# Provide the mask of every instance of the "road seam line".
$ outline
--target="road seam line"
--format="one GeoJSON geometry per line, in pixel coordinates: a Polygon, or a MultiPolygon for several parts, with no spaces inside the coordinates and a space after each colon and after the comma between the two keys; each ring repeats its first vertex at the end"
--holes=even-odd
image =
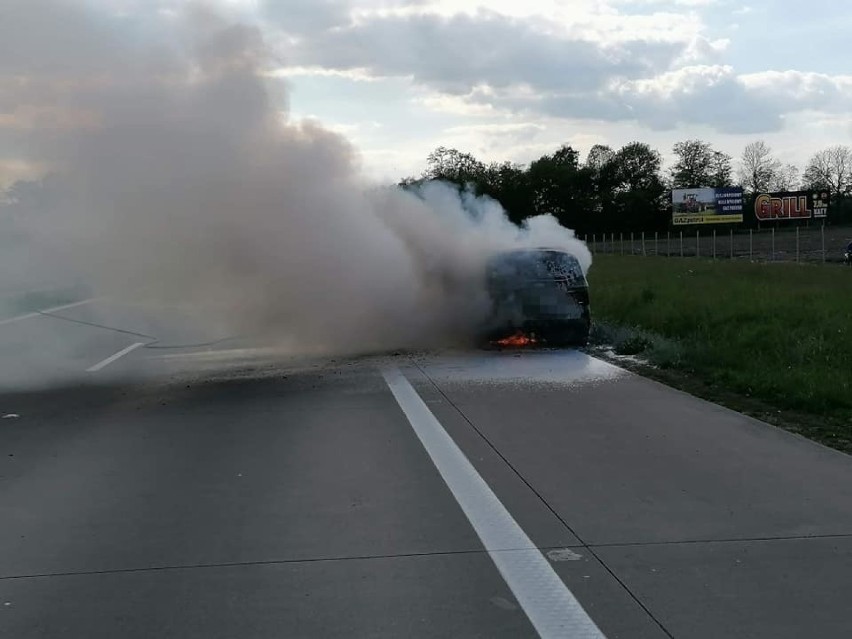
{"type": "MultiPolygon", "coordinates": [[[[370,561],[448,557],[463,555],[478,555],[489,554],[486,550],[479,549],[426,552],[326,557],[312,557],[288,559],[278,559],[247,561],[157,566],[149,566],[95,570],[85,570],[45,573],[10,575],[0,576],[0,581],[9,580],[40,579],[44,578],[105,575],[130,573],[225,568],[251,567],[316,563],[331,563],[353,561],[370,561]]],[[[566,546],[542,547],[541,550],[563,550],[566,546]]],[[[505,549],[497,552],[515,552],[527,549],[505,549]]],[[[566,548],[580,548],[575,545],[566,548]]]]}
{"type": "Polygon", "coordinates": [[[97,372],[129,353],[138,348],[146,344],[143,342],[136,342],[94,365],[85,370],[87,372],[92,373],[97,372]]]}
{"type": "MultiPolygon", "coordinates": [[[[365,561],[446,557],[461,555],[477,555],[488,554],[487,550],[472,549],[468,550],[456,550],[386,554],[296,558],[290,559],[275,559],[250,561],[149,566],[95,570],[86,570],[46,573],[0,575],[0,581],[4,581],[61,577],[90,576],[146,572],[266,566],[313,563],[328,563],[352,561],[365,561]]],[[[801,540],[813,540],[852,537],[852,535],[832,535],[820,537],[796,537],[735,540],[745,542],[762,542],[801,540]]],[[[587,545],[577,544],[538,547],[540,551],[571,549],[617,548],[622,545],[587,545]]],[[[517,548],[492,551],[509,553],[527,549],[517,548]]],[[[687,542],[705,544],[714,542],[687,542]]],[[[684,542],[671,542],[675,544],[684,542]]],[[[662,543],[653,545],[666,545],[662,543]]]]}
{"type": "Polygon", "coordinates": [[[769,543],[774,542],[843,539],[852,538],[852,533],[836,533],[832,534],[798,535],[785,535],[766,537],[729,538],[711,539],[698,539],[633,542],[607,542],[583,544],[586,548],[596,548],[600,549],[646,547],[685,545],[731,544],[744,543],[769,543]]]}
{"type": "Polygon", "coordinates": [[[54,314],[48,311],[39,311],[38,313],[43,316],[64,322],[86,326],[139,337],[141,337],[152,340],[156,340],[157,338],[153,336],[106,325],[77,319],[54,314]]]}
{"type": "Polygon", "coordinates": [[[418,363],[414,362],[414,365],[432,386],[506,465],[519,479],[541,502],[565,528],[569,532],[580,542],[582,548],[586,549],[604,569],[624,590],[628,595],[648,616],[661,630],[670,639],[674,637],[663,624],[639,598],[595,551],[594,545],[586,542],[539,492],[497,448],[491,441],[448,396],[418,363]]]}
{"type": "Polygon", "coordinates": [[[544,639],[569,636],[573,638],[604,638],[603,634],[554,570],[549,562],[532,542],[429,409],[399,369],[390,368],[383,371],[383,376],[394,397],[456,500],[479,537],[490,557],[539,635],[544,639]],[[523,548],[511,553],[497,552],[511,548],[523,548]]]}
{"type": "Polygon", "coordinates": [[[41,314],[52,313],[72,308],[86,304],[96,300],[98,298],[89,298],[89,299],[36,311],[5,319],[0,320],[0,326],[40,316],[41,314]]]}

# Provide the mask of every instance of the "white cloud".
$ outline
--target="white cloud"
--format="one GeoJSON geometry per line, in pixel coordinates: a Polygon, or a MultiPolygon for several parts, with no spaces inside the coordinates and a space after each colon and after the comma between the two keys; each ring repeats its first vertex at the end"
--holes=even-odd
{"type": "Polygon", "coordinates": [[[316,65],[310,66],[293,66],[279,67],[268,72],[264,75],[271,78],[291,78],[303,76],[320,77],[334,77],[361,82],[372,82],[380,80],[364,68],[340,69],[328,68],[316,65]]]}
{"type": "Polygon", "coordinates": [[[537,23],[488,14],[475,17],[458,15],[448,18],[432,15],[381,18],[316,34],[313,38],[300,40],[284,51],[284,57],[297,67],[316,66],[338,70],[363,69],[378,77],[412,77],[416,83],[453,94],[466,93],[479,84],[500,87],[527,84],[542,90],[571,86],[589,89],[597,87],[611,77],[642,77],[667,68],[691,44],[691,40],[678,43],[666,38],[603,41],[593,33],[586,37],[543,32],[537,23]]]}
{"type": "Polygon", "coordinates": [[[505,123],[493,123],[450,127],[446,131],[451,133],[460,131],[482,133],[491,135],[506,136],[513,137],[517,135],[524,135],[532,133],[536,133],[544,130],[544,126],[538,123],[532,122],[509,122],[505,123]]]}
{"type": "Polygon", "coordinates": [[[715,86],[733,77],[733,67],[720,65],[706,66],[697,66],[685,67],[650,78],[626,82],[616,87],[616,91],[623,94],[632,94],[638,96],[652,96],[661,100],[673,99],[679,95],[690,94],[715,86]]]}
{"type": "MultiPolygon", "coordinates": [[[[722,139],[746,135],[781,135],[802,111],[844,114],[849,81],[842,76],[794,71],[765,71],[743,74],[729,58],[733,40],[740,38],[729,17],[748,15],[752,9],[727,0],[533,0],[521,3],[508,0],[367,0],[355,3],[344,0],[298,1],[279,13],[277,24],[287,29],[297,22],[299,34],[281,52],[291,65],[276,72],[297,84],[301,78],[333,77],[356,82],[396,77],[404,79],[411,107],[458,120],[459,124],[431,129],[432,139],[467,145],[489,155],[502,149],[513,157],[558,144],[572,126],[581,132],[594,127],[597,140],[607,128],[633,132],[633,138],[685,135],[699,128],[722,139]],[[525,131],[529,138],[509,145],[503,131],[525,131]],[[524,128],[523,123],[547,122],[540,131],[524,128]],[[715,32],[709,23],[723,24],[715,32]]],[[[353,135],[357,141],[380,145],[392,142],[353,135]]],[[[418,144],[430,133],[418,133],[418,144]]]]}
{"type": "Polygon", "coordinates": [[[431,110],[437,112],[459,116],[488,117],[500,116],[502,112],[493,105],[488,103],[480,103],[469,100],[470,96],[460,95],[450,95],[434,92],[427,92],[412,99],[415,104],[422,105],[431,110]]]}
{"type": "Polygon", "coordinates": [[[673,7],[707,7],[715,4],[719,4],[719,0],[612,0],[612,4],[617,5],[636,6],[647,5],[651,6],[666,5],[673,7]]]}
{"type": "Polygon", "coordinates": [[[286,54],[298,68],[358,77],[404,77],[422,92],[414,99],[436,111],[461,117],[494,118],[516,113],[524,117],[552,117],[616,122],[625,121],[654,130],[706,124],[723,133],[760,134],[782,129],[786,115],[808,108],[839,109],[849,94],[845,77],[792,71],[740,74],[724,59],[731,37],[710,38],[696,9],[710,7],[710,2],[580,2],[576,12],[568,16],[556,3],[532,3],[511,15],[483,10],[481,3],[469,2],[460,6],[441,2],[360,11],[358,21],[299,41],[286,54]],[[648,14],[629,13],[639,6],[652,9],[648,14]]]}
{"type": "MultiPolygon", "coordinates": [[[[649,139],[670,146],[669,140],[700,135],[735,148],[750,136],[784,139],[791,148],[806,149],[831,136],[850,136],[852,76],[825,71],[849,50],[812,48],[812,57],[794,56],[767,61],[765,43],[756,51],[750,26],[759,17],[764,31],[795,32],[802,8],[796,3],[742,5],[732,0],[434,0],[294,0],[279,1],[223,0],[228,18],[257,15],[283,62],[267,75],[291,88],[300,113],[316,113],[363,148],[364,165],[408,166],[415,154],[448,141],[497,156],[504,151],[510,160],[554,148],[564,141],[649,139]],[[807,139],[790,143],[792,127],[807,128],[807,139]],[[381,120],[381,132],[369,125],[381,120]]],[[[104,91],[110,70],[123,68],[123,62],[102,55],[112,38],[157,38],[147,19],[144,12],[173,11],[182,0],[110,0],[101,31],[88,24],[89,32],[71,43],[62,33],[9,33],[0,45],[0,72],[13,49],[17,60],[38,58],[43,66],[60,68],[70,59],[97,71],[87,78],[64,77],[58,85],[49,73],[28,78],[29,86],[0,85],[0,154],[24,156],[17,135],[26,128],[50,124],[57,134],[76,126],[90,126],[85,96],[104,91]],[[46,55],[26,54],[40,41],[54,43],[46,55]]],[[[108,78],[113,87],[148,77],[152,71],[135,69],[108,78]]],[[[834,16],[823,2],[820,26],[843,22],[841,5],[834,16]]],[[[24,0],[13,0],[12,8],[25,5],[24,0]]],[[[15,72],[27,76],[26,66],[15,72]]]]}
{"type": "Polygon", "coordinates": [[[815,107],[821,104],[831,110],[833,106],[839,106],[844,110],[848,110],[852,96],[852,75],[831,75],[822,73],[788,70],[784,71],[766,71],[742,75],[739,80],[751,90],[765,95],[766,99],[788,104],[792,107],[815,107]]]}
{"type": "Polygon", "coordinates": [[[280,70],[281,75],[334,74],[355,79],[405,77],[420,94],[413,99],[436,111],[461,117],[484,117],[516,112],[529,115],[633,121],[654,128],[676,126],[680,123],[710,123],[722,130],[763,131],[780,127],[779,110],[764,108],[754,100],[731,66],[721,63],[731,40],[726,37],[709,37],[695,9],[711,5],[707,2],[620,2],[589,0],[571,4],[570,11],[557,2],[507,3],[437,2],[369,4],[347,13],[340,2],[335,3],[341,17],[339,25],[290,42],[282,53],[292,66],[290,71],[280,70]],[[722,100],[721,109],[700,100],[722,100]],[[632,12],[637,7],[645,7],[645,13],[632,12]]]}

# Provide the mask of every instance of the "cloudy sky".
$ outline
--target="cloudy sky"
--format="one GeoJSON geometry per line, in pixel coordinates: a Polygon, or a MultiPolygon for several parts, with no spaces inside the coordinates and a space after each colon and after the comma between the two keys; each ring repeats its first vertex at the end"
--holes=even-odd
{"type": "MultiPolygon", "coordinates": [[[[698,137],[737,157],[746,143],[764,138],[782,159],[802,166],[812,152],[831,144],[848,144],[852,138],[852,76],[847,67],[852,48],[852,11],[836,0],[523,0],[280,0],[220,0],[227,18],[259,24],[276,61],[269,71],[270,82],[281,86],[282,110],[290,109],[290,118],[314,118],[348,137],[360,151],[364,173],[379,180],[393,180],[422,171],[427,153],[440,144],[469,151],[485,160],[528,161],[567,142],[584,153],[595,142],[618,146],[636,139],[648,142],[668,156],[674,141],[698,137]]],[[[158,21],[167,21],[180,3],[176,0],[92,0],[115,38],[156,38],[158,21]]],[[[0,150],[0,182],[37,169],[38,156],[9,144],[0,150]]],[[[20,125],[21,117],[0,101],[0,128],[20,125]]],[[[86,126],[68,113],[58,126],[86,126]]]]}

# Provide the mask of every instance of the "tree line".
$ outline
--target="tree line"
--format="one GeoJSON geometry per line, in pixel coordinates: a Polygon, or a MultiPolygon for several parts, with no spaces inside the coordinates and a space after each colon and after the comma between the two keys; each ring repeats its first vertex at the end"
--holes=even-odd
{"type": "Polygon", "coordinates": [[[406,188],[431,180],[442,180],[500,201],[515,224],[533,215],[552,214],[564,225],[582,234],[667,229],[671,220],[670,189],[682,188],[742,186],[747,196],[744,213],[745,226],[756,226],[750,206],[755,193],[803,189],[830,191],[832,202],[829,223],[852,223],[852,147],[833,146],[814,153],[803,170],[778,158],[764,141],[759,140],[746,145],[735,171],[731,156],[715,149],[710,143],[690,138],[673,145],[674,164],[664,172],[660,153],[644,142],[632,142],[618,149],[596,144],[582,160],[578,151],[566,144],[526,165],[509,162],[484,163],[469,153],[440,146],[427,156],[427,169],[418,177],[406,178],[399,183],[406,188]]]}

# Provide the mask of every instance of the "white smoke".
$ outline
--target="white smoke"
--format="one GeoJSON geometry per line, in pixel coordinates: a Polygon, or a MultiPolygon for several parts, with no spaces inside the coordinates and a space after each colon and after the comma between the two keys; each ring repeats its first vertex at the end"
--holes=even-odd
{"type": "Polygon", "coordinates": [[[314,123],[292,121],[281,107],[286,98],[263,79],[272,59],[257,27],[224,24],[210,12],[192,11],[174,22],[156,47],[141,38],[121,38],[85,8],[59,0],[13,0],[0,26],[0,59],[0,123],[0,143],[53,170],[48,187],[0,208],[0,222],[14,246],[0,260],[0,288],[22,289],[46,282],[83,281],[100,294],[191,305],[212,324],[231,332],[286,339],[308,346],[347,350],[436,345],[468,334],[483,312],[482,272],[487,256],[502,248],[541,245],[570,249],[587,269],[592,259],[586,247],[550,216],[533,218],[522,229],[510,223],[498,203],[434,182],[410,191],[369,185],[360,175],[356,150],[342,137],[314,123]],[[85,42],[85,49],[63,57],[55,42],[19,43],[26,28],[30,39],[61,33],[66,47],[85,42]]]}

